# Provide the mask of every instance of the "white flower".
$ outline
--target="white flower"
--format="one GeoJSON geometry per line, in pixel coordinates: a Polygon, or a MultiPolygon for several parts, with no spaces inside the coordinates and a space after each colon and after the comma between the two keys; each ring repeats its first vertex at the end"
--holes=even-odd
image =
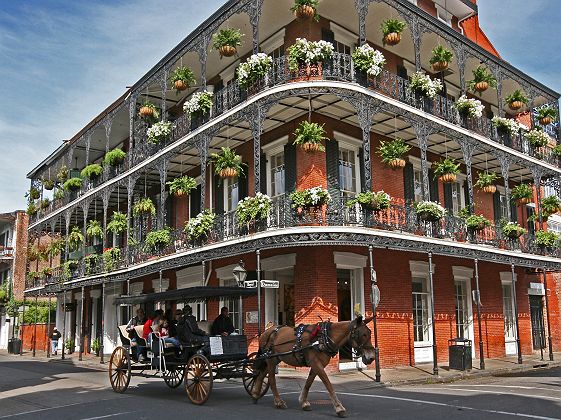
{"type": "Polygon", "coordinates": [[[518,133],[520,129],[527,130],[526,126],[513,119],[504,118],[496,116],[492,118],[492,122],[493,126],[500,130],[508,131],[513,135],[518,133]]]}
{"type": "Polygon", "coordinates": [[[375,77],[381,73],[383,68],[386,63],[384,55],[379,51],[373,48],[368,44],[364,44],[354,50],[352,56],[355,63],[360,61],[360,66],[359,70],[364,71],[370,76],[375,77]],[[366,65],[369,67],[365,69],[366,65]]]}
{"type": "Polygon", "coordinates": [[[430,98],[435,98],[437,94],[441,91],[443,87],[441,81],[437,79],[431,79],[428,75],[421,71],[418,71],[412,75],[411,80],[409,84],[409,89],[412,91],[417,91],[430,98]]]}
{"type": "Polygon", "coordinates": [[[196,92],[192,95],[190,99],[184,103],[183,108],[184,112],[191,114],[200,111],[208,112],[208,109],[203,109],[202,104],[205,102],[212,99],[214,93],[206,91],[196,92]]]}
{"type": "Polygon", "coordinates": [[[153,143],[157,143],[165,139],[171,135],[173,127],[173,123],[165,121],[161,121],[154,124],[148,128],[147,132],[148,142],[153,143]]]}
{"type": "Polygon", "coordinates": [[[264,53],[259,53],[251,56],[246,62],[239,65],[237,71],[237,80],[240,85],[245,86],[258,79],[264,77],[267,72],[272,65],[273,61],[273,58],[264,53]]]}
{"type": "Polygon", "coordinates": [[[456,102],[454,105],[458,111],[466,113],[469,117],[475,117],[480,118],[482,115],[484,107],[480,100],[469,98],[468,99],[466,95],[462,95],[456,102]]]}

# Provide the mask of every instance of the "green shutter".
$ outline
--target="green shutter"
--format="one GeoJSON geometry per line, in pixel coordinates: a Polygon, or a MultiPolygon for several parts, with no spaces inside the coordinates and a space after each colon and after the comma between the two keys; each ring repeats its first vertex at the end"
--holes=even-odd
{"type": "Polygon", "coordinates": [[[361,147],[358,152],[359,166],[360,177],[361,187],[362,191],[369,191],[370,187],[366,185],[365,175],[364,162],[364,149],[365,148],[361,147]]]}
{"type": "Polygon", "coordinates": [[[261,153],[260,160],[260,187],[261,193],[266,194],[267,192],[267,161],[265,153],[261,153]]]}
{"type": "MultiPolygon", "coordinates": [[[[535,223],[532,221],[528,220],[527,222],[528,226],[528,232],[531,236],[532,235],[535,233],[535,223]]],[[[533,216],[535,212],[534,213],[534,208],[530,206],[526,206],[527,213],[527,217],[529,218],[533,216]]]]}
{"type": "Polygon", "coordinates": [[[464,195],[465,207],[469,209],[470,207],[470,198],[468,181],[466,180],[465,180],[463,185],[464,191],[464,195]]]}
{"type": "Polygon", "coordinates": [[[197,187],[190,192],[190,209],[189,217],[192,218],[199,214],[201,210],[201,186],[200,183],[197,187]]]}
{"type": "Polygon", "coordinates": [[[219,176],[215,174],[214,177],[215,196],[214,205],[216,214],[220,214],[224,213],[224,184],[222,180],[219,176]]]}
{"type": "MultiPolygon", "coordinates": [[[[451,214],[453,211],[453,202],[452,189],[452,185],[449,183],[445,183],[444,186],[444,206],[451,214]]],[[[432,195],[432,190],[431,193],[431,201],[435,201],[432,195]]]]}
{"type": "Polygon", "coordinates": [[[284,155],[285,177],[285,189],[287,193],[294,191],[296,188],[296,177],[297,173],[296,160],[296,146],[291,143],[287,143],[284,147],[284,155]]]}
{"type": "Polygon", "coordinates": [[[414,169],[412,163],[407,162],[404,168],[403,178],[404,180],[404,198],[407,203],[411,203],[415,200],[414,189],[414,169]]]}
{"type": "Polygon", "coordinates": [[[439,197],[439,193],[438,180],[435,176],[434,171],[431,169],[428,170],[429,184],[429,196],[431,201],[438,202],[440,201],[439,197]]]}
{"type": "Polygon", "coordinates": [[[339,151],[338,142],[334,140],[326,141],[326,160],[327,180],[327,184],[328,190],[332,198],[334,199],[338,198],[340,194],[339,173],[339,151]]]}
{"type": "Polygon", "coordinates": [[[493,194],[493,200],[494,218],[495,222],[499,222],[501,218],[500,198],[500,194],[498,190],[493,194]]]}
{"type": "Polygon", "coordinates": [[[330,42],[334,44],[335,43],[335,39],[334,32],[328,29],[324,28],[322,28],[322,40],[325,41],[330,42]]]}
{"type": "MultiPolygon", "coordinates": [[[[238,185],[238,199],[241,200],[247,197],[248,195],[248,182],[247,169],[244,173],[239,176],[237,181],[238,185]]],[[[243,162],[245,163],[245,168],[249,168],[247,162],[243,162]]]]}
{"type": "Polygon", "coordinates": [[[515,202],[511,200],[510,204],[511,220],[513,222],[517,222],[518,220],[517,207],[516,202],[515,202]]]}

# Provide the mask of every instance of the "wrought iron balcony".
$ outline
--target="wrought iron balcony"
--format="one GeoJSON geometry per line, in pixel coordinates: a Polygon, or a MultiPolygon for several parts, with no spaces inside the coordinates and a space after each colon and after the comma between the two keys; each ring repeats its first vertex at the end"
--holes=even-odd
{"type": "Polygon", "coordinates": [[[216,216],[214,227],[204,239],[190,240],[183,229],[171,230],[171,240],[167,246],[157,249],[149,249],[144,241],[148,229],[144,227],[137,231],[137,243],[129,246],[126,254],[115,260],[104,260],[101,255],[90,260],[86,259],[79,260],[73,267],[53,268],[51,276],[28,276],[26,284],[27,289],[55,282],[63,282],[71,279],[91,276],[123,269],[151,260],[185,251],[240,238],[262,232],[273,232],[289,228],[310,226],[317,227],[358,227],[448,241],[452,243],[469,243],[523,253],[561,257],[561,249],[546,249],[536,245],[534,235],[526,234],[517,239],[509,239],[503,235],[500,228],[493,225],[478,231],[468,229],[464,220],[453,215],[447,215],[436,222],[425,221],[418,217],[413,206],[400,199],[393,199],[389,209],[378,212],[367,210],[359,205],[347,206],[350,197],[337,198],[327,206],[305,209],[293,209],[288,193],[274,198],[270,214],[267,219],[244,225],[238,223],[235,211],[216,216]]]}

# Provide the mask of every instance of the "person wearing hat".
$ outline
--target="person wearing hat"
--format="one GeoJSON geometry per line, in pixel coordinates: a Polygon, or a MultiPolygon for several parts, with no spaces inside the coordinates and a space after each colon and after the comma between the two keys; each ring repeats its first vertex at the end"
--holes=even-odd
{"type": "Polygon", "coordinates": [[[53,355],[57,355],[58,349],[58,342],[61,337],[61,334],[55,326],[52,333],[50,337],[51,341],[51,350],[52,348],[51,354],[53,355]]]}
{"type": "Polygon", "coordinates": [[[202,336],[206,336],[206,332],[200,329],[198,326],[196,319],[192,314],[192,308],[188,305],[183,308],[183,315],[178,322],[177,327],[177,337],[181,343],[189,345],[195,342],[199,342],[202,336]]]}

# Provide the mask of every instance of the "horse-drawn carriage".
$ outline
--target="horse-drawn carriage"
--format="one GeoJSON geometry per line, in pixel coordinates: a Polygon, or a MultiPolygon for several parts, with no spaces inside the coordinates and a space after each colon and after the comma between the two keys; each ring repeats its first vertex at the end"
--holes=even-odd
{"type": "MultiPolygon", "coordinates": [[[[254,368],[257,354],[248,354],[247,339],[246,335],[212,336],[201,336],[198,340],[184,344],[178,348],[160,338],[156,332],[152,332],[147,340],[142,339],[142,327],[136,327],[135,340],[131,339],[131,335],[125,326],[118,326],[121,343],[112,353],[109,364],[109,378],[114,391],[120,393],[126,392],[132,376],[147,377],[161,377],[169,388],[177,388],[183,383],[189,399],[195,404],[202,405],[209,399],[214,379],[224,379],[241,378],[244,386],[249,395],[253,395],[256,375],[254,368]],[[146,354],[145,358],[140,356],[146,354]]],[[[253,290],[234,287],[196,287],[136,296],[124,296],[116,300],[117,305],[133,305],[151,302],[178,302],[189,303],[221,298],[241,298],[254,294],[253,290]]],[[[269,388],[266,380],[261,386],[260,396],[265,394],[269,388]]]]}
{"type": "MultiPolygon", "coordinates": [[[[190,401],[201,406],[207,401],[211,393],[214,380],[239,378],[250,396],[256,401],[267,392],[270,386],[273,393],[275,406],[282,408],[287,407],[277,390],[275,378],[276,367],[280,361],[293,366],[310,367],[310,372],[299,398],[302,409],[309,410],[308,392],[316,376],[320,378],[326,387],[338,416],[345,416],[345,409],[338,399],[328,378],[325,368],[341,347],[347,347],[367,365],[374,360],[375,350],[371,342],[371,333],[367,325],[373,318],[363,319],[359,314],[355,320],[339,322],[321,321],[316,324],[293,326],[275,326],[268,328],[259,338],[259,352],[248,354],[246,335],[214,336],[204,336],[199,340],[184,344],[182,348],[170,347],[155,333],[151,333],[147,343],[140,343],[140,347],[146,347],[147,361],[137,357],[139,352],[128,335],[124,326],[119,327],[122,345],[114,350],[109,363],[109,378],[114,391],[121,393],[125,392],[132,376],[161,377],[170,388],[177,388],[183,383],[190,401]]],[[[149,302],[197,302],[220,298],[241,298],[254,294],[254,290],[235,287],[195,287],[137,296],[125,296],[117,299],[116,304],[131,305],[149,302]]]]}

